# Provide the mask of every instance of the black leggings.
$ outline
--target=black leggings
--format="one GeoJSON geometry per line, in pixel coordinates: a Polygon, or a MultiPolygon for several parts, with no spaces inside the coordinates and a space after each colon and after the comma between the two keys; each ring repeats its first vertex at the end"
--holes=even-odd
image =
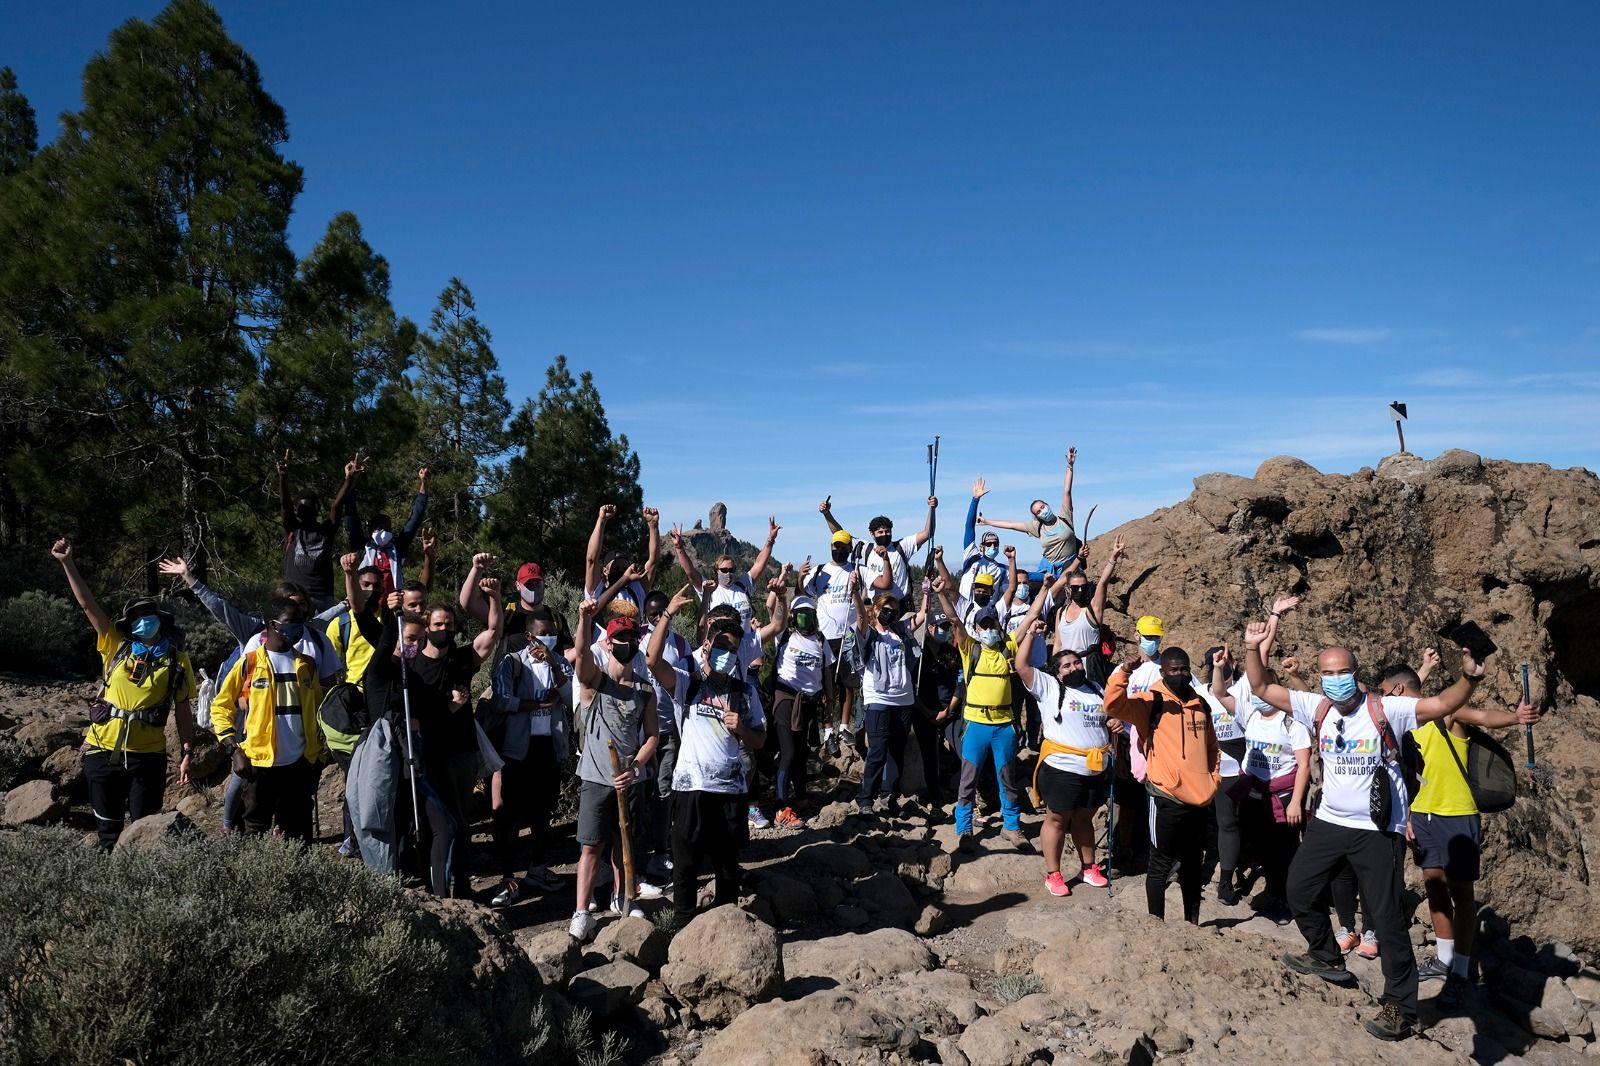
{"type": "Polygon", "coordinates": [[[166,780],[167,756],[165,752],[141,753],[114,753],[109,751],[91,750],[82,759],[92,808],[97,824],[98,841],[101,848],[109,851],[115,844],[127,820],[133,821],[161,811],[166,780]]]}
{"type": "Polygon", "coordinates": [[[796,692],[780,682],[776,685],[771,718],[779,747],[776,771],[776,797],[781,807],[804,794],[807,778],[808,748],[808,734],[817,716],[821,696],[796,692]],[[798,702],[798,725],[791,726],[796,702],[798,702]]]}
{"type": "Polygon", "coordinates": [[[1288,870],[1298,848],[1303,827],[1276,822],[1272,816],[1270,800],[1250,799],[1240,805],[1241,820],[1249,824],[1251,837],[1259,854],[1268,894],[1281,902],[1287,899],[1286,879],[1288,870]]]}

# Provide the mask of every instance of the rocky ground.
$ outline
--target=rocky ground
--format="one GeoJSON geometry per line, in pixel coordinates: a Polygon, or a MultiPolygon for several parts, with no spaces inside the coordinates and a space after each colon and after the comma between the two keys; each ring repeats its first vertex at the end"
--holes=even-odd
{"type": "MultiPolygon", "coordinates": [[[[571,894],[533,895],[479,925],[482,938],[509,938],[532,962],[555,1011],[585,1006],[628,1037],[630,1061],[670,1064],[1144,1062],[1177,1057],[1191,1062],[1569,1062],[1600,1060],[1600,934],[1590,856],[1600,828],[1595,789],[1600,758],[1600,667],[1591,636],[1600,620],[1600,485],[1591,474],[1449,453],[1430,463],[1402,455],[1354,476],[1321,475],[1293,459],[1270,460],[1253,479],[1206,476],[1187,501],[1124,527],[1134,564],[1113,592],[1115,623],[1147,611],[1167,618],[1169,640],[1199,648],[1222,639],[1278,592],[1303,591],[1307,603],[1284,623],[1285,650],[1307,661],[1321,642],[1351,643],[1367,664],[1413,655],[1459,619],[1477,619],[1506,650],[1484,695],[1496,702],[1516,698],[1516,661],[1531,662],[1536,699],[1545,709],[1534,788],[1507,813],[1488,817],[1480,960],[1484,981],[1461,1011],[1437,1010],[1438,983],[1423,984],[1421,1039],[1387,1046],[1362,1031],[1381,978],[1378,963],[1351,957],[1361,987],[1345,990],[1287,972],[1277,956],[1302,944],[1293,926],[1278,926],[1246,904],[1225,908],[1208,889],[1200,929],[1146,917],[1141,879],[1056,899],[1044,892],[1039,856],[1003,845],[991,820],[978,855],[954,856],[948,819],[913,806],[864,816],[845,804],[855,760],[825,769],[823,805],[801,830],[756,830],[746,856],[748,896],[673,933],[661,919],[665,901],[646,903],[652,919],[604,919],[597,939],[580,947],[566,936],[571,894]]],[[[9,786],[0,815],[7,827],[54,820],[90,829],[75,749],[87,687],[0,679],[0,772],[9,786]]],[[[203,751],[193,793],[169,788],[167,826],[185,821],[217,828],[221,755],[203,751]]],[[[337,840],[339,774],[326,774],[318,803],[324,840],[337,840]]],[[[553,867],[570,882],[575,849],[563,824],[553,867]]],[[[487,899],[496,880],[481,836],[479,894],[487,899]]],[[[1411,936],[1422,955],[1431,937],[1421,906],[1411,936]]]]}

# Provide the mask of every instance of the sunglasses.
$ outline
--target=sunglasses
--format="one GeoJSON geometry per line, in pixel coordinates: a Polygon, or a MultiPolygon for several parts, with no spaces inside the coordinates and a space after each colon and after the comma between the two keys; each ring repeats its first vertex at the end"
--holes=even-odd
{"type": "Polygon", "coordinates": [[[731,568],[718,568],[717,572],[720,574],[727,574],[731,575],[735,571],[731,568]]]}

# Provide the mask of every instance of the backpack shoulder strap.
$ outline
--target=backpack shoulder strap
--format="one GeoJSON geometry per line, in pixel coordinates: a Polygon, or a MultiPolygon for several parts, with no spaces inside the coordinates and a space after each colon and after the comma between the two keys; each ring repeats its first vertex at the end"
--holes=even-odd
{"type": "Polygon", "coordinates": [[[119,665],[128,658],[131,653],[131,642],[124,639],[116,650],[102,677],[102,691],[108,688],[110,679],[119,665]]]}
{"type": "MultiPolygon", "coordinates": [[[[1454,747],[1452,734],[1445,724],[1443,716],[1433,721],[1444,740],[1446,747],[1467,783],[1470,791],[1473,785],[1471,777],[1459,754],[1454,747]]],[[[1467,739],[1470,747],[1471,739],[1470,734],[1467,739]]],[[[1476,802],[1476,796],[1474,792],[1474,799],[1476,802]]]]}
{"type": "Polygon", "coordinates": [[[1375,693],[1368,692],[1365,701],[1366,709],[1381,739],[1384,748],[1388,750],[1391,755],[1398,757],[1399,751],[1398,743],[1382,710],[1380,699],[1375,693]]]}
{"type": "Polygon", "coordinates": [[[1320,733],[1324,720],[1332,708],[1332,702],[1325,698],[1318,705],[1315,716],[1312,741],[1314,750],[1320,751],[1320,733]]]}

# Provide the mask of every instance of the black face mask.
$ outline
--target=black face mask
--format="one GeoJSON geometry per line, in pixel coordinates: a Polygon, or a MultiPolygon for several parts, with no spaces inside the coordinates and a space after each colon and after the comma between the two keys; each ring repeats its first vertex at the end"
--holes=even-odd
{"type": "Polygon", "coordinates": [[[1192,678],[1186,674],[1179,677],[1168,677],[1163,675],[1163,680],[1168,688],[1176,695],[1187,698],[1193,694],[1192,678]]]}
{"type": "Polygon", "coordinates": [[[1085,684],[1087,679],[1085,670],[1080,668],[1066,673],[1062,679],[1062,683],[1069,687],[1080,687],[1085,684]]]}
{"type": "Polygon", "coordinates": [[[834,545],[831,550],[832,560],[836,563],[843,563],[849,558],[850,552],[849,546],[843,545],[834,545]]]}
{"type": "Polygon", "coordinates": [[[1087,585],[1073,585],[1069,587],[1069,595],[1071,602],[1082,604],[1087,602],[1089,598],[1089,591],[1087,585]]]}
{"type": "Polygon", "coordinates": [[[315,523],[319,516],[319,512],[315,506],[303,504],[296,508],[295,515],[300,524],[305,525],[310,525],[315,523]]]}
{"type": "Polygon", "coordinates": [[[874,541],[878,546],[889,547],[893,542],[893,538],[892,534],[883,534],[874,536],[874,541]]]}
{"type": "Polygon", "coordinates": [[[973,602],[979,606],[987,606],[991,601],[992,597],[992,593],[985,591],[974,591],[972,596],[973,602]]]}
{"type": "Polygon", "coordinates": [[[455,636],[452,630],[434,630],[427,633],[428,644],[436,648],[450,648],[454,643],[455,636]]]}
{"type": "Polygon", "coordinates": [[[623,662],[630,662],[638,651],[637,644],[612,642],[611,651],[613,657],[623,662]]]}
{"type": "Polygon", "coordinates": [[[900,618],[900,611],[898,607],[884,607],[878,609],[878,618],[880,622],[886,626],[894,624],[900,618]]]}

